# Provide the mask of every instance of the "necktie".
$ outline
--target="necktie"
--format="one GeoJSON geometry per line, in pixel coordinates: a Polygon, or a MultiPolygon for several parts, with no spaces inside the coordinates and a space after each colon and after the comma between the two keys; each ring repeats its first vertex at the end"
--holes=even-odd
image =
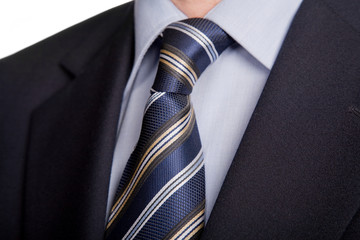
{"type": "Polygon", "coordinates": [[[154,84],[151,90],[151,95],[146,104],[140,137],[124,171],[106,228],[106,239],[197,239],[200,235],[204,226],[205,210],[205,173],[202,149],[193,108],[190,102],[190,94],[196,81],[208,65],[216,60],[220,53],[224,51],[233,41],[221,28],[211,21],[200,18],[193,18],[171,24],[163,31],[163,40],[158,69],[154,84]]]}

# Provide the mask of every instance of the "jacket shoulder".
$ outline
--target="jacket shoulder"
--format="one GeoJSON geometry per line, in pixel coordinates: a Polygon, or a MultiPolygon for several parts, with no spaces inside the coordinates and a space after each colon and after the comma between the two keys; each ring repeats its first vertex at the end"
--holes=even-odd
{"type": "MultiPolygon", "coordinates": [[[[14,100],[23,99],[27,96],[32,99],[37,98],[43,94],[51,94],[71,80],[73,76],[61,64],[62,60],[73,57],[72,53],[76,51],[76,56],[75,63],[81,62],[85,63],[90,59],[95,56],[98,52],[124,24],[133,25],[133,1],[109,10],[77,24],[54,35],[20,51],[10,56],[0,60],[0,102],[14,102],[14,100]]],[[[7,104],[5,108],[10,107],[7,104]]]]}
{"type": "Polygon", "coordinates": [[[89,47],[95,48],[103,43],[116,32],[118,27],[129,19],[129,15],[133,15],[133,2],[130,2],[106,11],[86,20],[64,30],[39,42],[16,53],[0,60],[0,80],[2,74],[15,68],[17,73],[21,70],[32,69],[35,64],[40,62],[59,61],[70,51],[75,48],[84,41],[90,42],[89,47]],[[19,66],[23,67],[20,69],[19,66]]]}

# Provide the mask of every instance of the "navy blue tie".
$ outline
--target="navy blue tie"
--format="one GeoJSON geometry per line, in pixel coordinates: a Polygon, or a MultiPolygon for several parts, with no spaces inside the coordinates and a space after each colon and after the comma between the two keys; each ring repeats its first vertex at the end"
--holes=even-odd
{"type": "Polygon", "coordinates": [[[233,41],[219,26],[209,20],[198,18],[194,18],[174,23],[168,26],[163,33],[163,40],[158,69],[154,84],[151,90],[151,96],[146,104],[140,137],[136,147],[129,160],[121,180],[117,194],[106,228],[106,239],[198,239],[204,227],[205,211],[205,173],[202,149],[194,112],[190,99],[190,94],[196,81],[208,65],[216,60],[217,58],[233,41]]]}

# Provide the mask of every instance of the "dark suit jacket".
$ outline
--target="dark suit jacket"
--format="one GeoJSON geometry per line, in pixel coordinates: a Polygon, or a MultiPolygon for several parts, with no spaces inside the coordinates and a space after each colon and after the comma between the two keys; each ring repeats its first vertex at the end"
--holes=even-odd
{"type": "MultiPolygon", "coordinates": [[[[293,22],[232,164],[203,235],[203,239],[323,239],[360,240],[360,8],[359,0],[304,0],[293,22]]],[[[0,64],[0,239],[75,239],[100,240],[103,236],[109,179],[117,126],[123,91],[132,68],[134,49],[133,3],[129,3],[99,15],[5,59],[0,64]]]]}

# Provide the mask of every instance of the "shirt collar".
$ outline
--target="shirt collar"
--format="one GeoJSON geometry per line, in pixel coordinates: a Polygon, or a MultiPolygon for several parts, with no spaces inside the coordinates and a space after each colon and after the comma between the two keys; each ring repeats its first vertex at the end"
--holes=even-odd
{"type": "MultiPolygon", "coordinates": [[[[274,63],[290,25],[302,1],[303,0],[223,0],[204,17],[214,22],[224,29],[229,35],[261,63],[270,70],[274,63]]],[[[187,18],[180,10],[178,10],[170,0],[135,0],[135,61],[139,61],[156,38],[163,30],[168,25],[173,22],[187,18]]]]}
{"type": "Polygon", "coordinates": [[[139,62],[143,57],[150,46],[153,42],[165,28],[168,25],[173,22],[188,18],[169,0],[135,0],[135,63],[139,62]]]}

